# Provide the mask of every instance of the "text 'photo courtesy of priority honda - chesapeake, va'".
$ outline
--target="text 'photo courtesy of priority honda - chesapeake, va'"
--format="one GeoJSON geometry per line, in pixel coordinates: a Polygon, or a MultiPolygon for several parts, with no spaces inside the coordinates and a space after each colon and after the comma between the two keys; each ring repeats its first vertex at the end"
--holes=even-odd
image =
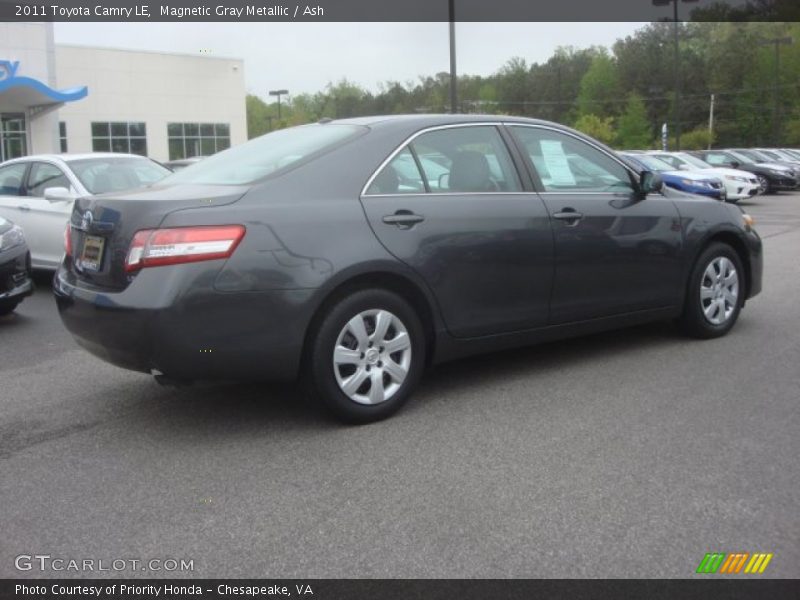
{"type": "Polygon", "coordinates": [[[130,600],[245,597],[302,599],[685,598],[789,599],[800,595],[800,124],[800,7],[792,0],[567,0],[557,3],[330,0],[315,2],[0,0],[0,598],[130,600]]]}

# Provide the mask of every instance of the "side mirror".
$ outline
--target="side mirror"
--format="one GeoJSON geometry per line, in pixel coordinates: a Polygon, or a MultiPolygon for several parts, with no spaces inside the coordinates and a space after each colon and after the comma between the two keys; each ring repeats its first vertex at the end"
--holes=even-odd
{"type": "Polygon", "coordinates": [[[740,167],[741,163],[735,160],[730,162],[730,166],[735,169],[740,167]]]}
{"type": "Polygon", "coordinates": [[[658,173],[650,171],[644,171],[640,174],[639,189],[641,196],[646,196],[647,194],[657,192],[661,190],[663,186],[663,181],[658,173]]]}
{"type": "Polygon", "coordinates": [[[75,197],[71,194],[70,190],[65,187],[49,187],[44,190],[44,199],[51,202],[66,202],[73,201],[75,197]]]}
{"type": "Polygon", "coordinates": [[[683,163],[678,166],[679,170],[689,171],[693,168],[689,165],[685,163],[683,163]]]}

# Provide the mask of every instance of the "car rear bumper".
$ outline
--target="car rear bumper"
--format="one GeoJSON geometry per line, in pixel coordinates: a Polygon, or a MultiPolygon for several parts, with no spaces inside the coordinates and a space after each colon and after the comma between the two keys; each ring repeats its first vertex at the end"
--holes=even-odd
{"type": "Polygon", "coordinates": [[[4,252],[0,257],[0,301],[17,300],[33,294],[34,286],[31,276],[31,268],[30,253],[24,245],[16,249],[4,252]]]}
{"type": "Polygon", "coordinates": [[[62,321],[80,346],[105,361],[127,369],[149,373],[159,372],[178,380],[287,380],[295,378],[299,368],[304,335],[310,319],[309,300],[315,290],[293,290],[262,292],[224,293],[213,290],[213,277],[206,285],[197,278],[188,286],[186,282],[201,272],[188,265],[143,270],[125,290],[111,292],[89,288],[63,267],[55,274],[53,288],[62,321]]]}

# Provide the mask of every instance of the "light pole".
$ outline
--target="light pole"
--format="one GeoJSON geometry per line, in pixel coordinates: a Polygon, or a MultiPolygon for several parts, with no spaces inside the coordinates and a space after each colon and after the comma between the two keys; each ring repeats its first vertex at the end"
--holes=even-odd
{"type": "Polygon", "coordinates": [[[779,116],[780,108],[779,103],[780,47],[782,45],[790,45],[794,42],[792,37],[783,37],[779,38],[764,39],[758,42],[760,46],[774,45],[775,51],[775,64],[773,94],[773,143],[776,147],[780,145],[780,135],[779,116]]]}
{"type": "Polygon", "coordinates": [[[270,96],[277,96],[278,111],[278,115],[277,117],[280,122],[281,118],[281,96],[290,93],[285,89],[278,90],[271,90],[268,92],[270,96]]]}
{"type": "MultiPolygon", "coordinates": [[[[654,6],[667,6],[673,3],[674,15],[674,94],[673,119],[675,130],[675,150],[680,150],[680,110],[679,106],[680,102],[680,69],[679,46],[678,0],[651,0],[654,6]]],[[[690,3],[698,2],[698,0],[680,0],[681,2],[690,3]]]]}

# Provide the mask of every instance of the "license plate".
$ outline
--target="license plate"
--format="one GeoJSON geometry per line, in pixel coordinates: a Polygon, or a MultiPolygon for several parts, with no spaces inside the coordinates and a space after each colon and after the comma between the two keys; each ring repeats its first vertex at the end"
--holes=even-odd
{"type": "Polygon", "coordinates": [[[99,270],[101,263],[105,239],[98,236],[86,236],[84,242],[80,260],[81,267],[86,270],[97,271],[99,270]]]}

